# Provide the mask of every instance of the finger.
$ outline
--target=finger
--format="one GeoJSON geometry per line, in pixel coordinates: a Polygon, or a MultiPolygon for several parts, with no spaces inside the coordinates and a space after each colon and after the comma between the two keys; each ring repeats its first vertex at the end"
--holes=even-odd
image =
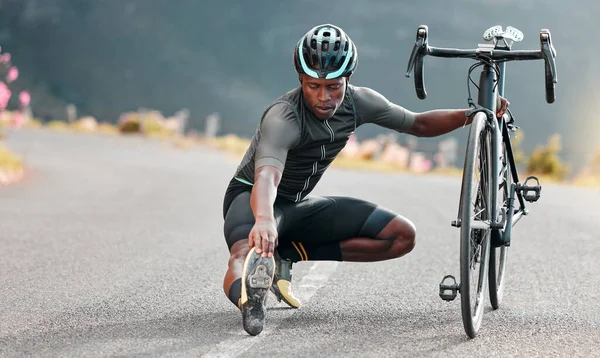
{"type": "Polygon", "coordinates": [[[261,241],[261,237],[259,232],[255,232],[253,236],[254,244],[256,253],[261,254],[263,249],[262,243],[261,241]]]}
{"type": "Polygon", "coordinates": [[[263,232],[262,234],[261,232],[262,242],[262,246],[263,250],[262,257],[267,257],[269,246],[269,236],[267,232],[263,232]]]}
{"type": "Polygon", "coordinates": [[[279,232],[275,231],[271,238],[270,245],[270,257],[274,255],[274,252],[278,245],[278,233],[279,232]]]}
{"type": "Polygon", "coordinates": [[[251,250],[254,246],[254,236],[252,232],[251,232],[248,237],[248,245],[251,250]]]}
{"type": "Polygon", "coordinates": [[[506,103],[503,99],[503,102],[502,100],[499,107],[498,105],[498,109],[497,111],[500,118],[504,113],[506,109],[506,103]]]}
{"type": "Polygon", "coordinates": [[[268,246],[265,251],[266,251],[267,257],[272,257],[273,255],[275,243],[275,239],[274,235],[270,235],[270,239],[268,242],[268,246]]]}

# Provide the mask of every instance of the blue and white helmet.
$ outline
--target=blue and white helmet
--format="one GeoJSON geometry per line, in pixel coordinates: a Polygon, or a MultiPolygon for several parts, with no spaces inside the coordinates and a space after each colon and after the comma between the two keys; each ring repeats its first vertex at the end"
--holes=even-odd
{"type": "Polygon", "coordinates": [[[351,76],[357,65],[357,50],[355,45],[346,33],[339,27],[329,24],[323,24],[315,27],[309,31],[301,38],[296,47],[294,53],[294,62],[296,70],[299,74],[306,74],[314,78],[320,78],[331,79],[341,77],[347,77],[351,76]]]}

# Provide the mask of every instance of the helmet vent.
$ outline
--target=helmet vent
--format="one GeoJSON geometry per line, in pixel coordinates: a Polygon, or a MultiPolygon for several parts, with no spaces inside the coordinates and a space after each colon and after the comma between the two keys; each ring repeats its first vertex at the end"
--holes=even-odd
{"type": "Polygon", "coordinates": [[[310,47],[315,50],[316,50],[317,46],[317,42],[316,39],[312,39],[311,42],[310,47]]]}
{"type": "Polygon", "coordinates": [[[328,51],[329,49],[329,42],[323,42],[321,48],[322,51],[328,51]]]}
{"type": "Polygon", "coordinates": [[[340,42],[338,41],[336,41],[334,47],[333,51],[338,51],[340,47],[340,42]]]}
{"type": "Polygon", "coordinates": [[[324,37],[330,37],[331,35],[331,33],[327,31],[328,32],[325,32],[323,33],[324,37]]]}

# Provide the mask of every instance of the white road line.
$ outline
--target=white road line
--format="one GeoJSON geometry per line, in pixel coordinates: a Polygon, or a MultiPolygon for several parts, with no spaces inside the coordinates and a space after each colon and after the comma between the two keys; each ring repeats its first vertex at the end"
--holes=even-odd
{"type": "MultiPolygon", "coordinates": [[[[269,321],[265,327],[265,329],[260,335],[253,337],[250,336],[243,330],[240,317],[239,331],[231,332],[237,336],[220,342],[211,350],[201,357],[235,357],[245,352],[256,344],[261,342],[264,338],[277,329],[279,322],[269,321]]],[[[320,261],[313,264],[306,275],[295,285],[294,294],[302,301],[304,306],[308,302],[319,289],[325,285],[331,276],[337,270],[338,262],[324,262],[320,261]]]]}

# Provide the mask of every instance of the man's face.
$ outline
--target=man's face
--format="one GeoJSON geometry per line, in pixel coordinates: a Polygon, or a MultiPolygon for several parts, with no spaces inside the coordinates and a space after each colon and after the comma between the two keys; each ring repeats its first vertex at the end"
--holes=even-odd
{"type": "Polygon", "coordinates": [[[334,79],[316,79],[305,74],[301,74],[300,77],[305,100],[308,106],[316,116],[318,119],[325,120],[331,118],[337,110],[343,101],[347,84],[347,78],[341,77],[334,79]]]}

